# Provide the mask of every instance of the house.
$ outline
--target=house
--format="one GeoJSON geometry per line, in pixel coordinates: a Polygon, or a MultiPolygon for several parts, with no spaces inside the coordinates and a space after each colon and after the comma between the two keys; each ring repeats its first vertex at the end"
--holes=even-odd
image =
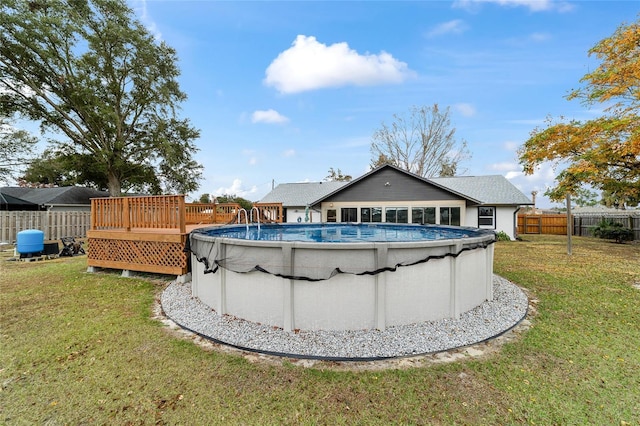
{"type": "MultiPolygon", "coordinates": [[[[321,222],[381,222],[433,224],[476,227],[504,232],[512,239],[516,237],[517,213],[521,206],[533,204],[526,196],[501,175],[440,178],[427,179],[391,165],[383,165],[349,182],[332,182],[337,185],[333,192],[323,185],[331,182],[317,183],[305,187],[300,184],[293,184],[276,192],[277,188],[265,197],[270,202],[284,202],[283,198],[277,199],[278,193],[286,194],[288,205],[308,206],[311,211],[318,212],[321,222]],[[303,193],[306,188],[314,188],[324,193],[311,202],[310,196],[303,193]]],[[[318,213],[312,217],[317,222],[318,213]]],[[[290,220],[288,214],[286,222],[296,221],[290,220]]]]}
{"type": "Polygon", "coordinates": [[[0,188],[0,210],[35,210],[58,211],[91,211],[91,198],[109,197],[108,192],[83,187],[69,186],[67,187],[41,188],[15,187],[6,187],[0,188]]]}

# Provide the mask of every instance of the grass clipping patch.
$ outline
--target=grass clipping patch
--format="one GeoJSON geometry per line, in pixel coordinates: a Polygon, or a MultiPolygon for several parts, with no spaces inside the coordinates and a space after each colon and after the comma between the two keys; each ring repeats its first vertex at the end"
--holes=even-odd
{"type": "Polygon", "coordinates": [[[617,245],[594,239],[574,238],[573,256],[566,256],[566,241],[563,237],[527,236],[526,241],[496,243],[495,272],[525,287],[538,302],[538,312],[528,333],[489,357],[407,370],[363,371],[332,371],[299,368],[289,364],[251,364],[243,358],[214,351],[204,351],[189,341],[166,334],[161,323],[152,319],[152,306],[164,283],[144,278],[121,278],[117,273],[86,274],[86,258],[70,258],[39,262],[0,262],[0,424],[398,424],[636,424],[640,414],[640,333],[639,320],[640,292],[633,285],[640,282],[640,244],[617,245]]]}

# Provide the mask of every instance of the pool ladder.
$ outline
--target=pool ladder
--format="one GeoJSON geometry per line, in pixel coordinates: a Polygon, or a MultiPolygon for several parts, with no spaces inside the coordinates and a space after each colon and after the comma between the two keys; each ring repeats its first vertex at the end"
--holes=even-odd
{"type": "Polygon", "coordinates": [[[253,224],[253,215],[254,209],[256,212],[257,224],[258,232],[260,232],[260,212],[258,208],[254,206],[251,208],[250,219],[253,224]]]}
{"type": "Polygon", "coordinates": [[[241,225],[241,221],[242,213],[244,212],[247,237],[248,239],[249,227],[249,222],[253,223],[253,211],[255,210],[257,213],[257,223],[258,233],[260,233],[260,216],[259,218],[260,213],[258,208],[254,206],[251,209],[249,214],[246,209],[243,208],[239,209],[237,216],[237,223],[241,225]]]}

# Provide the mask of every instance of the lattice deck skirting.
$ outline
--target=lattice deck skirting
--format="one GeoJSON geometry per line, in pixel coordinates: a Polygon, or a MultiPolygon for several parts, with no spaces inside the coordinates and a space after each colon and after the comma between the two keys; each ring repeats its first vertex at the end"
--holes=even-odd
{"type": "Polygon", "coordinates": [[[177,275],[185,275],[188,271],[188,255],[183,251],[188,234],[158,234],[146,232],[140,233],[96,230],[88,231],[88,248],[87,252],[88,266],[177,275]]]}

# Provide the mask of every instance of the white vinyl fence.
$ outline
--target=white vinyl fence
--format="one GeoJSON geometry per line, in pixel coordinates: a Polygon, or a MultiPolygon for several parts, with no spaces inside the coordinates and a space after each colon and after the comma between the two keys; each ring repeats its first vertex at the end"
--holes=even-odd
{"type": "Polygon", "coordinates": [[[43,231],[45,240],[58,240],[63,237],[85,238],[87,232],[90,228],[91,220],[91,212],[67,211],[0,211],[0,243],[15,243],[16,241],[18,232],[29,229],[37,229],[43,231]]]}

